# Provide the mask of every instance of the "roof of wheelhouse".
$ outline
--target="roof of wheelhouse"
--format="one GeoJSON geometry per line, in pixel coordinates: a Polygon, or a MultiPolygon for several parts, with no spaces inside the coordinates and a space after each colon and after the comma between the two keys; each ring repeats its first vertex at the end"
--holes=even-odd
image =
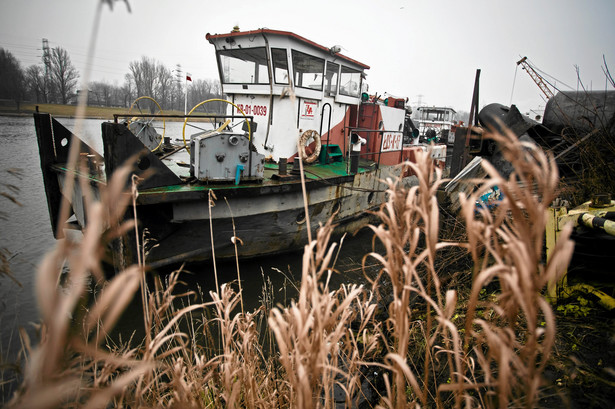
{"type": "Polygon", "coordinates": [[[422,111],[441,110],[445,110],[452,111],[456,113],[456,111],[455,109],[451,107],[435,106],[422,106],[417,108],[417,111],[422,111]]]}
{"type": "MultiPolygon", "coordinates": [[[[291,32],[263,28],[261,29],[246,31],[233,31],[229,33],[221,34],[214,34],[206,33],[206,39],[213,44],[213,40],[234,37],[241,37],[259,34],[268,34],[291,37],[296,40],[304,43],[322,51],[330,52],[330,48],[325,47],[303,37],[291,32]]],[[[358,65],[364,69],[369,69],[369,66],[346,56],[340,53],[335,53],[335,56],[357,65],[358,65]]]]}

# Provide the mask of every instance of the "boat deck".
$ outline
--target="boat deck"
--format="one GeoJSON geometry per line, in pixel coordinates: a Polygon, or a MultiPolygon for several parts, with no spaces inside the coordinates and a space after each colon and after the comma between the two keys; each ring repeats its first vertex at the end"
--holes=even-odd
{"type": "MultiPolygon", "coordinates": [[[[321,164],[317,162],[313,164],[304,164],[304,168],[306,179],[327,179],[333,177],[348,176],[348,164],[346,160],[343,160],[326,164],[321,164]]],[[[184,148],[163,159],[162,162],[174,173],[182,179],[186,179],[190,178],[190,155],[184,148]]],[[[279,184],[280,180],[271,177],[279,172],[279,168],[277,163],[265,163],[264,176],[263,182],[258,184],[266,183],[279,184]]],[[[358,173],[368,172],[376,168],[376,163],[368,160],[360,160],[359,165],[358,173]]],[[[289,163],[288,170],[290,172],[293,165],[289,163]]],[[[250,184],[250,182],[241,182],[241,185],[245,185],[250,184]]],[[[209,184],[208,188],[211,188],[217,184],[209,184]]]]}
{"type": "MultiPolygon", "coordinates": [[[[172,197],[176,200],[183,200],[201,198],[205,196],[209,190],[225,192],[225,195],[240,196],[255,194],[261,194],[266,191],[272,192],[279,191],[300,190],[300,176],[292,174],[292,164],[288,165],[288,177],[277,177],[280,166],[276,163],[264,163],[264,177],[262,181],[241,181],[238,185],[226,182],[214,182],[206,183],[197,181],[190,177],[189,154],[184,150],[176,153],[161,161],[185,182],[165,186],[140,189],[137,202],[143,204],[150,204],[169,199],[172,197]]],[[[352,180],[355,176],[348,172],[350,166],[346,160],[325,164],[304,164],[303,168],[306,184],[310,185],[314,183],[335,184],[352,180]]],[[[106,179],[103,171],[86,173],[78,170],[74,173],[80,177],[85,177],[93,184],[106,185],[106,179]]],[[[357,174],[367,173],[377,169],[377,162],[361,159],[359,163],[357,174]]],[[[69,172],[67,164],[53,164],[52,168],[55,173],[64,174],[69,172]]]]}
{"type": "MultiPolygon", "coordinates": [[[[265,190],[298,189],[300,185],[300,177],[291,175],[292,165],[288,169],[289,176],[285,178],[275,178],[279,171],[278,163],[265,163],[264,176],[263,181],[243,181],[237,185],[230,183],[207,183],[191,181],[179,184],[140,190],[138,201],[145,204],[151,201],[156,201],[155,197],[173,195],[179,198],[187,195],[202,194],[210,190],[227,192],[236,191],[236,195],[248,194],[257,190],[261,192],[265,190]]],[[[347,161],[341,161],[328,164],[316,164],[304,165],[304,172],[306,183],[319,182],[333,184],[346,180],[352,180],[355,176],[347,172],[347,161]]],[[[362,159],[359,164],[358,174],[370,172],[377,168],[377,163],[362,159]]],[[[166,166],[179,168],[189,177],[189,168],[165,162],[166,166]]]]}

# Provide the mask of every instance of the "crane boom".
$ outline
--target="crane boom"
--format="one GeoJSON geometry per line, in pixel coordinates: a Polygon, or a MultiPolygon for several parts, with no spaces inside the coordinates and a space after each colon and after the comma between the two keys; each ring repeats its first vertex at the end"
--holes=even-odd
{"type": "Polygon", "coordinates": [[[545,95],[547,99],[552,98],[554,95],[550,88],[547,85],[543,79],[534,69],[527,61],[527,57],[523,57],[522,59],[517,62],[517,65],[521,65],[523,69],[527,72],[540,89],[545,95]]]}

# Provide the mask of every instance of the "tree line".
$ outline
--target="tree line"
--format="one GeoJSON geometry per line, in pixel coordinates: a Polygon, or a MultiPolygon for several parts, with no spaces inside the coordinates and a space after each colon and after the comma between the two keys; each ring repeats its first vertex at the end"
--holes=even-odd
{"type": "MultiPolygon", "coordinates": [[[[22,102],[42,103],[75,104],[80,93],[79,82],[80,74],[73,64],[67,51],[61,47],[51,48],[41,64],[35,64],[23,69],[17,59],[7,50],[0,48],[0,100],[14,101],[19,111],[22,102]]],[[[185,77],[179,64],[172,70],[153,58],[144,56],[139,60],[129,62],[129,72],[124,76],[124,85],[113,85],[106,81],[93,81],[88,84],[88,105],[111,107],[129,107],[138,96],[149,96],[157,100],[163,110],[184,110],[185,100],[185,77]]],[[[188,87],[187,104],[189,109],[203,100],[223,97],[219,80],[195,79],[188,87]]],[[[213,104],[212,110],[224,111],[224,104],[213,104]]]]}

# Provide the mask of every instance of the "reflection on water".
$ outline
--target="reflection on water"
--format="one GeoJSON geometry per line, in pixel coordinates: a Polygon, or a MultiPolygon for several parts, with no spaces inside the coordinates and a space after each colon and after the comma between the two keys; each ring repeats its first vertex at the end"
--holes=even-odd
{"type": "MultiPolygon", "coordinates": [[[[257,308],[260,304],[261,288],[269,282],[276,292],[274,302],[284,304],[291,298],[295,296],[295,285],[299,285],[301,279],[303,252],[293,252],[274,256],[243,260],[239,259],[239,273],[244,294],[244,306],[249,310],[257,308]]],[[[345,239],[341,248],[338,246],[335,268],[330,280],[330,287],[336,288],[343,283],[368,283],[362,274],[361,264],[362,256],[371,250],[371,233],[365,230],[355,237],[345,239]]],[[[215,291],[215,275],[212,261],[186,266],[182,279],[191,288],[201,287],[206,294],[210,291],[215,291]]],[[[239,288],[236,284],[238,277],[237,267],[234,260],[216,263],[219,284],[234,282],[234,288],[239,288]]]]}
{"type": "MultiPolygon", "coordinates": [[[[39,321],[34,291],[35,279],[37,266],[44,255],[55,243],[50,224],[40,165],[33,117],[0,117],[0,190],[6,192],[9,184],[20,189],[12,195],[20,202],[21,207],[4,197],[0,197],[1,210],[6,217],[0,219],[0,248],[6,249],[10,255],[10,266],[20,286],[6,277],[0,277],[0,324],[2,329],[0,343],[0,356],[4,362],[14,360],[21,347],[18,336],[18,327],[24,327],[34,341],[36,337],[31,323],[39,321]],[[20,169],[20,175],[6,172],[11,169],[20,169]]],[[[274,303],[283,303],[295,295],[292,283],[300,281],[302,253],[293,253],[271,257],[239,261],[245,307],[250,310],[258,307],[264,280],[270,280],[274,293],[274,303]]],[[[360,268],[362,256],[371,249],[371,234],[366,232],[355,238],[347,237],[338,256],[336,265],[338,272],[331,278],[333,288],[344,282],[364,282],[360,268]]],[[[215,291],[214,265],[210,262],[187,266],[181,278],[189,289],[201,289],[204,294],[215,291]]],[[[81,138],[98,152],[102,154],[102,139],[100,133],[101,120],[85,120],[81,138]]],[[[135,300],[120,324],[122,337],[143,325],[142,312],[139,301],[135,300]]],[[[237,280],[237,267],[234,261],[217,264],[218,278],[220,284],[237,280]]],[[[181,138],[182,123],[171,123],[166,125],[166,136],[181,138]]],[[[74,131],[75,119],[57,119],[70,129],[74,131]]],[[[3,393],[6,402],[7,389],[3,389],[3,393]]]]}

